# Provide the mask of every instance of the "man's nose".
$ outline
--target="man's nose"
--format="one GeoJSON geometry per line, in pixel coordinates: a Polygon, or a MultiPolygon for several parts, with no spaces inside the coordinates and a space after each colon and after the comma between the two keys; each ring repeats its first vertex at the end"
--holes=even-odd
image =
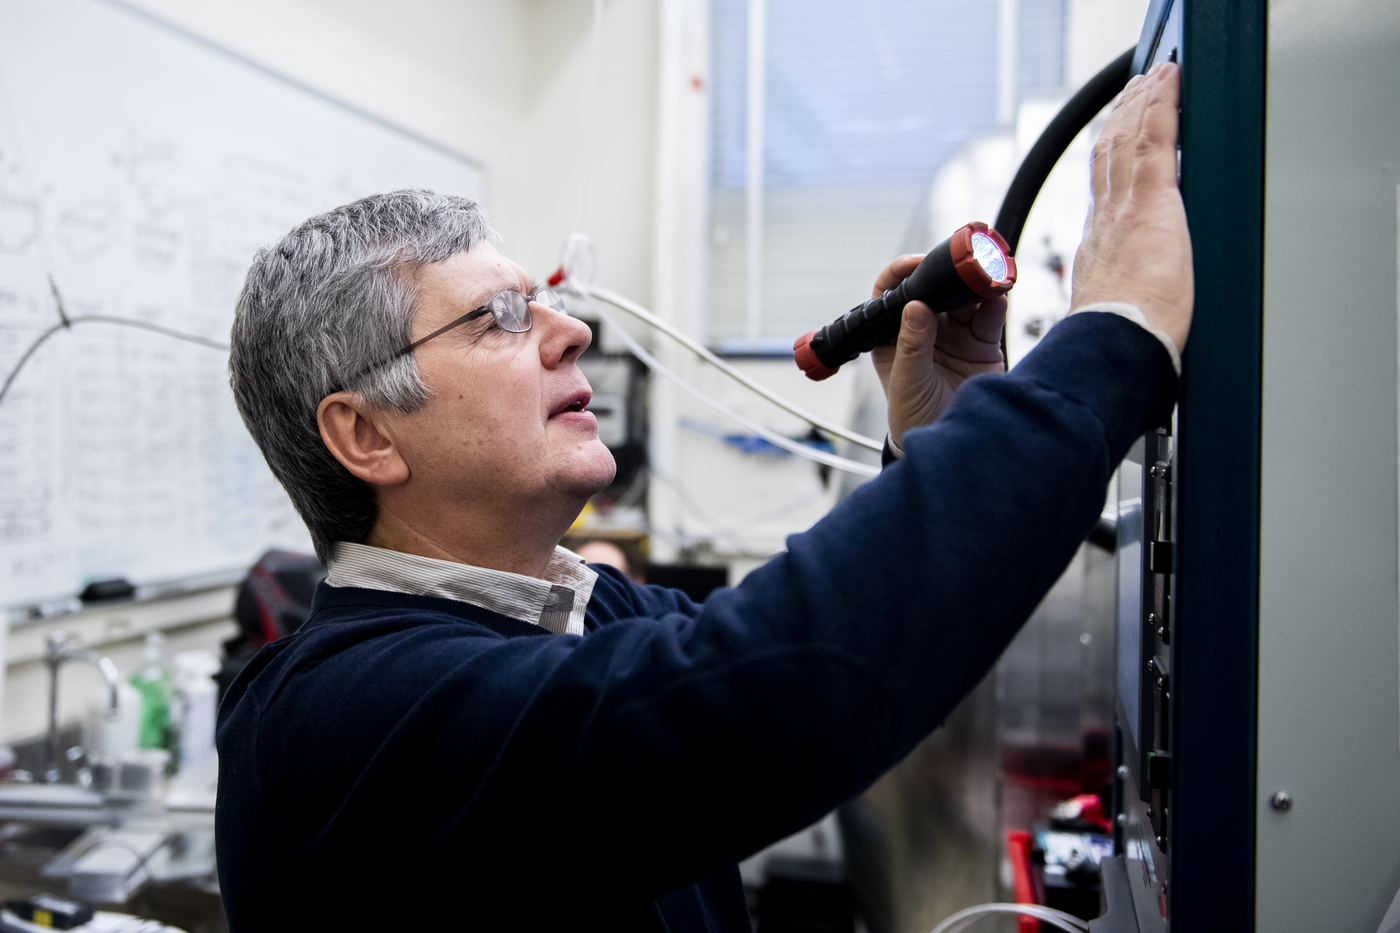
{"type": "Polygon", "coordinates": [[[566,365],[575,362],[591,343],[592,333],[588,325],[579,319],[540,304],[534,304],[531,308],[536,327],[540,327],[543,332],[541,347],[542,360],[546,366],[566,365]]]}

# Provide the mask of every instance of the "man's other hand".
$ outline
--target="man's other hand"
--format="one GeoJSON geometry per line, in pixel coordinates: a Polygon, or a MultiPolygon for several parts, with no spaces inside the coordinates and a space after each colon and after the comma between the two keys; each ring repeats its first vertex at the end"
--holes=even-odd
{"type": "Polygon", "coordinates": [[[1138,307],[1152,329],[1164,332],[1183,350],[1189,330],[1194,295],[1190,242],[1182,200],[1177,185],[1176,143],[1178,127],[1179,67],[1164,62],[1128,83],[1093,149],[1092,170],[1093,201],[1084,238],[1075,257],[1072,285],[1072,310],[1100,301],[1124,302],[1138,307]]]}
{"type": "MultiPolygon", "coordinates": [[[[912,301],[903,308],[900,333],[895,343],[875,347],[871,355],[888,402],[888,424],[891,441],[900,446],[905,430],[934,422],[948,407],[958,386],[969,377],[984,372],[1003,372],[1004,366],[999,342],[1006,315],[1006,299],[1000,298],[937,314],[924,302],[912,301]]],[[[871,297],[878,296],[910,275],[924,256],[907,254],[896,259],[878,275],[871,297]]]]}

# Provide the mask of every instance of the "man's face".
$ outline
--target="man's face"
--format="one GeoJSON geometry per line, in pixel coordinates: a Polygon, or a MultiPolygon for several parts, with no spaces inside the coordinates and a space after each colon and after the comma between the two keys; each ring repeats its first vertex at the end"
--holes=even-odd
{"type": "MultiPolygon", "coordinates": [[[[475,508],[499,506],[507,510],[585,499],[610,484],[617,468],[610,452],[598,439],[595,415],[583,410],[591,398],[590,386],[575,362],[591,340],[587,324],[532,302],[533,328],[525,333],[504,332],[489,313],[434,338],[413,352],[431,398],[423,410],[392,418],[390,433],[409,466],[415,497],[431,496],[429,507],[450,509],[457,503],[475,508]]],[[[525,271],[489,246],[480,245],[447,260],[423,266],[416,273],[418,291],[413,332],[415,341],[487,302],[498,291],[513,290],[529,295],[533,286],[525,271]]]]}

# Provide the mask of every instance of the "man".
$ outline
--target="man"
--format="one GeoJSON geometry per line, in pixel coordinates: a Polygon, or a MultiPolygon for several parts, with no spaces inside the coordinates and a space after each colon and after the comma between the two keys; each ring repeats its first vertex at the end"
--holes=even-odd
{"type": "MultiPolygon", "coordinates": [[[[242,416],[309,526],[330,574],[303,629],[261,651],[230,690],[221,710],[217,841],[222,889],[234,931],[340,928],[742,930],[749,924],[734,863],[858,793],[931,731],[982,676],[1066,564],[1099,513],[1108,477],[1135,437],[1170,417],[1192,301],[1189,239],[1175,180],[1177,69],[1165,65],[1129,85],[1094,151],[1094,211],[1074,269],[1075,309],[1011,374],[967,378],[1002,367],[996,346],[1004,302],[937,316],[918,302],[906,307],[898,343],[875,354],[890,405],[891,466],[740,585],[697,606],[677,592],[633,585],[611,567],[588,567],[555,545],[587,499],[611,481],[614,465],[586,408],[590,392],[575,363],[589,335],[491,246],[475,204],[415,191],[374,197],[310,220],[256,259],[239,303],[230,373],[242,416]]],[[[901,257],[880,275],[877,291],[908,275],[920,257],[901,257]]]]}

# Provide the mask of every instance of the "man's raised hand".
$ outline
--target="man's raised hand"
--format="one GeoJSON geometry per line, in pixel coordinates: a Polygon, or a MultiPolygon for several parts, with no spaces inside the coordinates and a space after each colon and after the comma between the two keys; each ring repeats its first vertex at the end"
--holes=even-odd
{"type": "MultiPolygon", "coordinates": [[[[874,347],[871,356],[888,400],[888,423],[891,440],[898,446],[906,430],[931,423],[947,409],[958,386],[973,374],[1004,371],[1000,337],[1006,314],[1006,299],[1000,298],[937,314],[924,302],[911,302],[903,308],[900,333],[895,343],[874,347]]],[[[924,257],[916,254],[901,256],[889,264],[878,276],[871,296],[875,298],[910,275],[924,257]]]]}
{"type": "Polygon", "coordinates": [[[1182,200],[1177,185],[1176,141],[1178,125],[1179,67],[1164,62],[1128,83],[1093,149],[1092,172],[1093,199],[1085,236],[1076,255],[1072,283],[1072,310],[1100,301],[1125,302],[1140,309],[1153,330],[1163,331],[1183,350],[1189,330],[1194,296],[1190,242],[1182,200]]]}

